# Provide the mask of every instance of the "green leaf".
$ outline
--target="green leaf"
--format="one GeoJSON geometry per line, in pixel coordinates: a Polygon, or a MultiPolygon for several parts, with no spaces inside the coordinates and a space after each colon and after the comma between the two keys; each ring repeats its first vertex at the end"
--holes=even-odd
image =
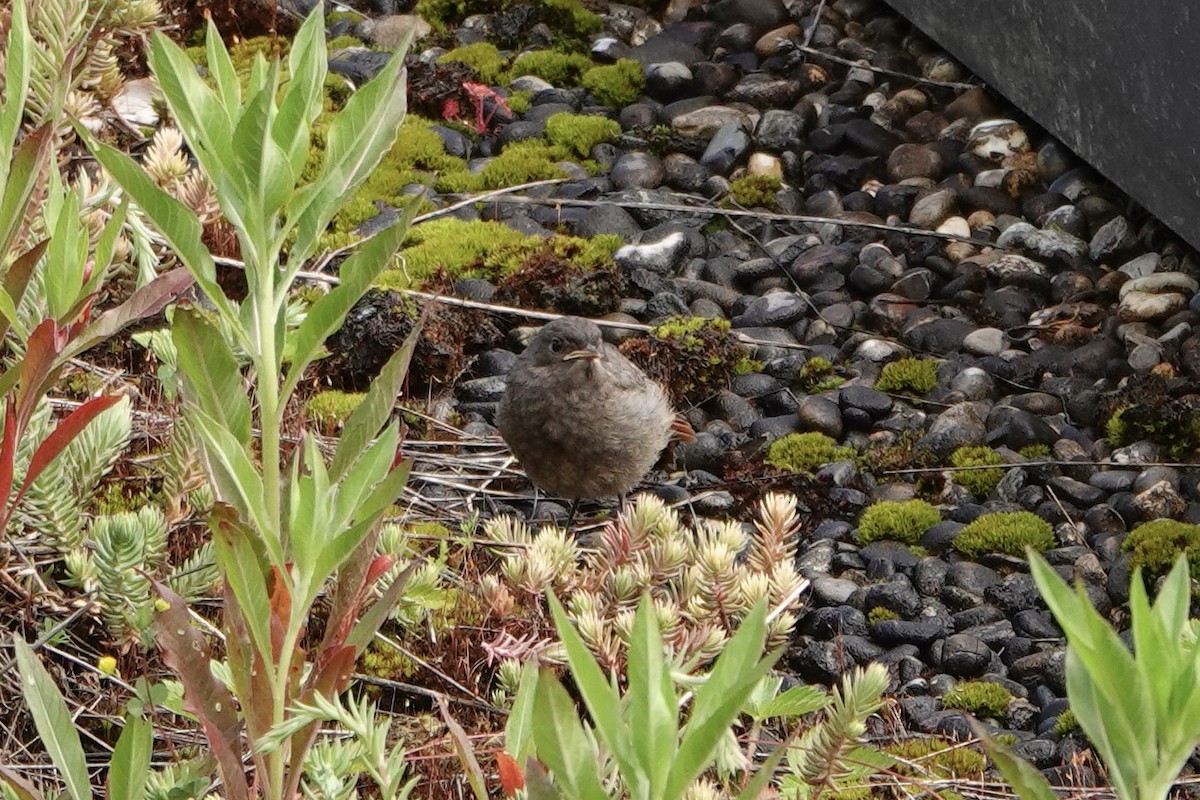
{"type": "Polygon", "coordinates": [[[533,659],[525,662],[512,708],[505,726],[504,748],[517,764],[523,763],[528,755],[532,755],[534,721],[533,706],[538,677],[538,667],[533,659]]]}
{"type": "Polygon", "coordinates": [[[117,208],[112,214],[102,231],[93,254],[91,274],[79,293],[80,296],[87,297],[98,291],[106,276],[114,254],[115,248],[126,218],[129,205],[129,197],[123,197],[117,208]]]}
{"type": "Polygon", "coordinates": [[[177,308],[172,321],[172,338],[178,354],[177,369],[187,382],[187,397],[217,424],[221,426],[244,448],[250,447],[252,416],[247,393],[237,361],[221,333],[197,311],[189,308],[177,308]]]}
{"type": "MultiPolygon", "coordinates": [[[[28,24],[28,12],[25,0],[16,0],[13,5],[8,34],[5,71],[5,87],[6,101],[0,107],[0,187],[5,186],[8,169],[17,135],[22,121],[28,94],[31,72],[30,52],[33,45],[28,24]]],[[[0,253],[7,252],[7,246],[0,246],[0,253]]]]}
{"type": "MultiPolygon", "coordinates": [[[[216,307],[228,324],[238,325],[238,314],[216,281],[215,265],[211,254],[201,241],[202,227],[194,212],[156,185],[139,165],[119,150],[96,141],[82,126],[77,125],[76,130],[102,165],[150,218],[194,277],[201,290],[216,307]]],[[[247,337],[244,330],[239,330],[239,338],[244,341],[247,337]]]]}
{"type": "Polygon", "coordinates": [[[255,175],[245,175],[239,171],[235,151],[230,145],[233,138],[233,120],[220,99],[198,75],[194,65],[181,48],[160,32],[152,33],[149,60],[151,69],[157,79],[173,118],[184,135],[190,149],[212,182],[222,209],[230,218],[241,217],[250,193],[248,183],[255,175]]]}
{"type": "Polygon", "coordinates": [[[217,497],[233,507],[241,519],[248,521],[261,538],[274,565],[283,569],[285,565],[279,531],[271,528],[263,502],[264,494],[261,475],[244,446],[226,429],[197,407],[191,407],[188,411],[202,442],[209,475],[213,481],[217,497]]]}
{"type": "Polygon", "coordinates": [[[385,68],[353,95],[330,126],[322,170],[311,191],[297,194],[296,203],[288,212],[288,225],[297,227],[299,235],[290,252],[288,264],[296,269],[315,252],[318,238],[343,202],[378,163],[393,143],[406,110],[406,83],[401,77],[404,48],[395,53],[385,68]]]}
{"type": "Polygon", "coordinates": [[[53,140],[53,129],[51,124],[47,123],[28,134],[16,148],[8,165],[7,177],[0,196],[0,254],[8,253],[17,236],[26,226],[26,216],[34,189],[41,179],[42,171],[50,156],[53,140]]]}
{"type": "Polygon", "coordinates": [[[288,60],[289,83],[272,128],[272,135],[277,145],[289,160],[292,173],[299,176],[307,160],[310,143],[312,124],[321,111],[322,89],[327,72],[327,54],[324,35],[324,19],[320,9],[313,9],[292,41],[288,60]]]}
{"type": "Polygon", "coordinates": [[[340,328],[353,305],[365,294],[380,273],[386,268],[401,246],[416,205],[412,204],[406,207],[403,219],[369,239],[339,267],[340,284],[310,307],[295,335],[294,351],[281,395],[287,397],[294,391],[309,364],[315,359],[326,339],[340,328]]]}
{"type": "Polygon", "coordinates": [[[17,665],[21,679],[22,693],[32,716],[41,741],[65,785],[68,795],[74,800],[90,800],[92,796],[84,752],[71,715],[60,691],[29,645],[18,635],[14,635],[13,641],[17,665]]]}
{"type": "Polygon", "coordinates": [[[546,766],[569,800],[609,800],[598,773],[596,763],[597,755],[585,731],[570,697],[555,677],[548,672],[543,672],[538,680],[534,702],[534,714],[540,723],[532,729],[538,757],[546,766]]]}
{"type": "Polygon", "coordinates": [[[631,750],[639,766],[637,774],[624,774],[633,795],[668,798],[664,791],[677,748],[679,711],[672,680],[663,655],[663,644],[652,598],[645,592],[635,613],[627,665],[628,688],[625,700],[629,713],[629,729],[631,736],[631,750]]]}
{"type": "Polygon", "coordinates": [[[820,710],[828,705],[830,701],[828,694],[820,688],[814,686],[803,685],[795,686],[763,704],[752,716],[757,721],[778,717],[791,719],[820,710]]]}
{"type": "Polygon", "coordinates": [[[994,739],[981,728],[977,727],[976,732],[992,760],[1022,800],[1057,800],[1057,797],[1046,780],[1032,765],[1013,754],[1011,750],[994,739]]]}
{"type": "Polygon", "coordinates": [[[75,190],[67,189],[64,194],[62,207],[59,212],[43,272],[43,284],[49,316],[66,325],[73,320],[66,319],[67,313],[75,304],[84,283],[83,277],[88,241],[81,222],[79,198],[75,190]]]}
{"type": "Polygon", "coordinates": [[[621,716],[621,698],[616,688],[606,680],[594,658],[584,642],[569,620],[565,611],[553,593],[548,593],[548,601],[558,635],[564,647],[573,678],[595,725],[597,735],[613,756],[622,775],[636,775],[638,766],[629,733],[621,716]]]}
{"type": "Polygon", "coordinates": [[[390,416],[407,375],[408,368],[413,352],[418,341],[422,324],[419,320],[402,345],[386,362],[379,375],[371,384],[365,396],[346,421],[330,469],[331,480],[340,481],[352,465],[357,461],[367,444],[379,431],[390,416]]]}
{"type": "Polygon", "coordinates": [[[241,108],[241,90],[240,83],[228,52],[221,36],[210,16],[206,28],[206,58],[208,70],[217,87],[217,92],[226,111],[226,118],[231,121],[241,108]]]}
{"type": "Polygon", "coordinates": [[[270,603],[262,561],[256,547],[258,543],[255,533],[226,508],[216,505],[210,515],[209,526],[213,534],[214,558],[240,607],[255,648],[263,658],[269,658],[272,651],[271,647],[269,613],[270,603]]]}
{"type": "Polygon", "coordinates": [[[113,751],[109,766],[107,800],[144,800],[146,780],[149,774],[153,747],[152,729],[149,722],[138,716],[127,715],[125,725],[113,751]]]}

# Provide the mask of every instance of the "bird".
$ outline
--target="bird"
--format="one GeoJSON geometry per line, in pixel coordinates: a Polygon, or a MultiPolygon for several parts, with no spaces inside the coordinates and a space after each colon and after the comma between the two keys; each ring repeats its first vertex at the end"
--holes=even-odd
{"type": "Polygon", "coordinates": [[[675,414],[664,390],[614,347],[603,341],[598,325],[580,317],[560,317],[539,329],[511,368],[495,420],[500,433],[534,485],[542,491],[572,501],[566,526],[569,530],[581,499],[625,495],[653,466],[677,427],[675,414]]]}

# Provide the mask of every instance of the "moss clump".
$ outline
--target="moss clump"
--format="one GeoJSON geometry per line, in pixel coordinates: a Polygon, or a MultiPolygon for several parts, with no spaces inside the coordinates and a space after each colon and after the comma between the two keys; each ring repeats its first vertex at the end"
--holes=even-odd
{"type": "Polygon", "coordinates": [[[907,392],[919,396],[924,396],[937,386],[937,362],[932,359],[903,358],[884,366],[874,387],[881,392],[907,392]]]}
{"type": "Polygon", "coordinates": [[[565,87],[577,85],[581,79],[583,73],[593,66],[591,59],[579,53],[567,53],[549,50],[538,50],[524,53],[516,58],[509,70],[510,79],[526,75],[532,75],[542,79],[557,87],[565,87]]]}
{"type": "Polygon", "coordinates": [[[988,681],[967,681],[957,685],[942,697],[942,707],[963,710],[978,716],[997,717],[1004,715],[1014,696],[1002,685],[988,681]]]}
{"type": "Polygon", "coordinates": [[[1053,530],[1049,523],[1029,511],[988,513],[972,521],[955,536],[953,546],[967,556],[973,558],[989,553],[1000,553],[1024,558],[1026,547],[1031,547],[1039,553],[1055,545],[1053,530]]]}
{"type": "Polygon", "coordinates": [[[882,606],[876,606],[869,611],[866,618],[869,625],[874,625],[886,621],[900,619],[900,615],[892,610],[882,606]]]}
{"type": "Polygon", "coordinates": [[[837,387],[843,384],[845,379],[835,374],[834,364],[828,359],[818,356],[814,356],[806,361],[804,365],[797,371],[796,378],[808,394],[813,394],[823,392],[837,387]]]}
{"type": "Polygon", "coordinates": [[[548,142],[556,148],[560,148],[576,156],[586,158],[595,145],[612,140],[621,134],[621,128],[617,122],[603,117],[562,112],[550,116],[545,123],[545,135],[548,142]]]}
{"type": "Polygon", "coordinates": [[[451,218],[442,218],[415,226],[409,231],[403,252],[404,268],[385,272],[376,283],[381,287],[401,289],[418,286],[440,272],[452,278],[479,277],[494,280],[513,273],[545,248],[583,269],[590,269],[611,263],[612,255],[621,243],[616,236],[598,236],[591,239],[558,235],[546,239],[523,234],[501,223],[477,220],[467,221],[451,218]]]}
{"type": "Polygon", "coordinates": [[[581,85],[591,93],[601,104],[616,107],[623,107],[636,101],[643,90],[645,81],[640,63],[631,59],[621,59],[611,65],[595,67],[587,71],[581,79],[581,85]]]}
{"type": "Polygon", "coordinates": [[[1141,524],[1128,535],[1122,545],[1123,551],[1131,553],[1131,567],[1143,569],[1143,578],[1152,581],[1167,574],[1182,554],[1187,553],[1192,580],[1200,580],[1200,525],[1190,524],[1168,519],[1158,519],[1141,524]]]}
{"type": "Polygon", "coordinates": [[[483,189],[496,189],[529,182],[565,177],[565,171],[556,165],[557,155],[546,143],[535,140],[514,142],[485,165],[480,174],[480,184],[483,189]]]}
{"type": "Polygon", "coordinates": [[[582,316],[599,316],[616,311],[628,285],[624,273],[608,257],[620,244],[618,237],[605,235],[589,241],[556,237],[546,240],[544,246],[530,255],[521,266],[497,283],[495,301],[508,305],[582,316]],[[581,258],[583,247],[598,248],[606,243],[610,244],[602,264],[598,258],[581,258]]]}
{"type": "Polygon", "coordinates": [[[997,465],[1005,464],[1001,455],[990,448],[983,446],[959,447],[951,456],[952,467],[963,468],[990,467],[985,469],[962,469],[953,473],[953,481],[979,497],[986,497],[997,485],[1003,477],[1004,471],[997,465]]]}
{"type": "Polygon", "coordinates": [[[674,317],[663,322],[646,337],[630,339],[621,345],[622,352],[642,368],[653,379],[665,387],[678,408],[703,401],[728,384],[732,376],[754,370],[759,365],[750,359],[747,350],[732,333],[729,321],[699,317],[674,317]]]}
{"type": "Polygon", "coordinates": [[[326,42],[326,47],[327,51],[332,52],[342,49],[355,48],[360,48],[364,46],[362,41],[355,37],[347,34],[335,38],[326,42]]]}
{"type": "Polygon", "coordinates": [[[1081,731],[1080,726],[1074,713],[1069,707],[1059,714],[1052,728],[1052,732],[1060,738],[1081,731]]]}
{"type": "MultiPolygon", "coordinates": [[[[897,742],[882,748],[883,752],[902,760],[894,766],[897,772],[906,775],[914,774],[921,770],[937,778],[962,777],[981,774],[986,767],[986,758],[981,754],[969,748],[952,744],[940,739],[931,738],[927,739],[908,739],[897,742]],[[919,770],[903,762],[916,762],[919,770]]],[[[941,793],[944,797],[946,792],[941,793]]]]}
{"type": "Polygon", "coordinates": [[[867,508],[860,518],[857,533],[859,544],[865,544],[880,540],[892,540],[909,545],[916,544],[924,532],[941,521],[941,515],[935,507],[923,500],[915,499],[906,501],[881,501],[867,508]]]}
{"type": "Polygon", "coordinates": [[[1050,446],[1038,443],[1028,445],[1019,449],[1018,452],[1023,458],[1033,461],[1044,459],[1048,457],[1051,453],[1050,446]]]}
{"type": "Polygon", "coordinates": [[[335,390],[321,392],[309,398],[305,405],[305,409],[309,417],[327,436],[335,433],[361,403],[366,395],[361,393],[351,393],[335,390]]]}
{"type": "Polygon", "coordinates": [[[788,472],[811,473],[827,464],[839,461],[851,461],[855,459],[856,453],[853,448],[841,446],[832,438],[819,432],[789,434],[775,441],[770,446],[765,460],[766,464],[788,472]]]}
{"type": "Polygon", "coordinates": [[[758,208],[773,209],[777,208],[776,195],[782,185],[781,179],[775,176],[763,175],[746,175],[730,182],[729,199],[735,205],[747,208],[758,208]]]}
{"type": "Polygon", "coordinates": [[[1105,407],[1108,418],[1105,428],[1106,436],[1114,446],[1126,446],[1139,441],[1148,441],[1162,448],[1171,460],[1183,461],[1194,457],[1200,449],[1200,399],[1194,394],[1178,396],[1178,391],[1163,374],[1151,373],[1132,375],[1123,381],[1117,389],[1106,398],[1105,407]]]}
{"type": "Polygon", "coordinates": [[[507,61],[496,46],[488,42],[478,42],[455,48],[441,56],[438,60],[439,65],[455,62],[464,64],[471,68],[479,77],[482,82],[490,85],[500,83],[507,61]]]}
{"type": "Polygon", "coordinates": [[[525,114],[531,106],[532,98],[532,92],[526,91],[515,91],[507,99],[508,104],[510,109],[514,114],[521,115],[525,114]]]}

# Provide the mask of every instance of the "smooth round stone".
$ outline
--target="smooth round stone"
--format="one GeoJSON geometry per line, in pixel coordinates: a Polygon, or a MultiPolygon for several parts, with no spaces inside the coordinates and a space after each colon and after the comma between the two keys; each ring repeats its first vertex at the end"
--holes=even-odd
{"type": "Polygon", "coordinates": [[[1140,255],[1122,264],[1117,271],[1132,278],[1143,278],[1154,274],[1161,260],[1161,255],[1151,252],[1140,255]]]}
{"type": "Polygon", "coordinates": [[[710,139],[726,124],[735,124],[745,130],[750,130],[754,127],[748,114],[739,109],[728,106],[711,105],[679,114],[672,118],[671,124],[677,133],[684,136],[705,139],[710,139]]]}
{"type": "Polygon", "coordinates": [[[840,439],[843,432],[843,422],[841,413],[836,402],[824,396],[812,395],[800,399],[796,412],[796,416],[802,430],[817,431],[835,439],[840,439]]]}
{"type": "Polygon", "coordinates": [[[814,599],[818,605],[842,605],[848,602],[852,594],[858,589],[858,585],[848,579],[835,578],[823,575],[812,578],[812,591],[814,599]]]}
{"type": "Polygon", "coordinates": [[[1148,490],[1160,482],[1165,482],[1178,490],[1180,483],[1180,472],[1172,467],[1152,466],[1147,468],[1137,475],[1133,488],[1136,493],[1148,490]]]}
{"type": "Polygon", "coordinates": [[[646,269],[661,275],[669,274],[682,264],[683,259],[687,256],[689,245],[687,238],[683,233],[676,231],[657,241],[635,245],[626,245],[617,250],[613,257],[618,266],[625,270],[646,269]]]}
{"type": "Polygon", "coordinates": [[[867,632],[866,618],[861,611],[848,605],[817,607],[804,615],[799,626],[801,633],[822,640],[829,640],[841,635],[852,635],[865,636],[867,632]]]}
{"type": "Polygon", "coordinates": [[[941,668],[951,675],[958,677],[971,678],[980,676],[986,671],[992,659],[992,651],[984,641],[975,635],[967,633],[956,633],[946,638],[942,648],[941,668]]]}
{"type": "Polygon", "coordinates": [[[1031,148],[1027,134],[1019,123],[1010,119],[996,119],[979,123],[970,132],[966,145],[967,150],[978,157],[996,162],[1020,152],[1026,152],[1031,148]]]}
{"type": "Polygon", "coordinates": [[[670,153],[663,160],[663,175],[662,182],[680,190],[694,193],[700,191],[707,181],[712,175],[711,171],[689,156],[681,153],[670,153]]]}
{"type": "Polygon", "coordinates": [[[738,123],[731,121],[722,126],[712,138],[700,159],[700,163],[717,174],[724,175],[730,172],[750,148],[751,144],[750,137],[745,128],[738,123]]]}
{"type": "Polygon", "coordinates": [[[809,314],[809,305],[801,296],[793,292],[770,292],[754,300],[744,312],[733,319],[733,327],[758,327],[776,326],[785,327],[809,314]]]}
{"type": "Polygon", "coordinates": [[[893,401],[889,396],[870,387],[858,385],[844,387],[839,393],[839,402],[843,410],[848,409],[856,409],[862,411],[871,419],[881,419],[889,413],[893,406],[893,401]]]}
{"type": "Polygon", "coordinates": [[[1132,489],[1137,478],[1137,473],[1123,470],[1107,470],[1093,473],[1088,480],[1090,484],[1108,493],[1127,491],[1132,489]]]}
{"type": "Polygon", "coordinates": [[[1184,295],[1172,292],[1164,293],[1141,291],[1124,291],[1118,305],[1118,318],[1127,322],[1150,321],[1167,317],[1185,309],[1188,301],[1184,295]]]}
{"type": "Polygon", "coordinates": [[[872,639],[888,645],[911,644],[921,646],[928,644],[944,635],[949,624],[947,619],[936,617],[923,617],[913,620],[895,619],[881,621],[870,627],[872,639]]]}
{"type": "Polygon", "coordinates": [[[940,224],[936,230],[940,233],[965,237],[970,237],[972,232],[972,227],[968,221],[960,216],[953,216],[948,218],[940,224]]]}
{"type": "Polygon", "coordinates": [[[756,152],[751,154],[747,164],[747,173],[751,175],[768,177],[783,180],[783,169],[781,160],[776,156],[763,152],[756,152]]]}
{"type": "Polygon", "coordinates": [[[645,68],[645,86],[647,95],[665,102],[670,102],[681,97],[690,86],[693,80],[693,73],[687,65],[677,61],[671,61],[651,64],[645,68]]]}
{"type": "Polygon", "coordinates": [[[1147,372],[1163,361],[1163,346],[1157,342],[1152,340],[1137,345],[1131,350],[1127,359],[1130,368],[1138,372],[1147,372]]]}
{"type": "Polygon", "coordinates": [[[769,109],[763,113],[755,130],[754,137],[756,144],[764,150],[780,153],[786,150],[794,150],[802,143],[807,127],[804,117],[793,111],[769,109]]]}
{"type": "Polygon", "coordinates": [[[957,211],[957,201],[954,191],[946,189],[930,193],[916,201],[909,213],[908,222],[919,227],[932,229],[957,211]]]}
{"type": "Polygon", "coordinates": [[[1189,295],[1194,294],[1200,285],[1193,277],[1181,272],[1158,272],[1153,274],[1132,278],[1124,283],[1119,290],[1117,298],[1122,299],[1130,293],[1137,292],[1156,294],[1177,293],[1189,295]]]}
{"type": "Polygon", "coordinates": [[[650,153],[632,151],[621,154],[613,166],[608,176],[617,190],[636,188],[653,189],[662,184],[666,174],[665,165],[661,159],[650,153]]]}
{"type": "Polygon", "coordinates": [[[1080,508],[1088,508],[1102,502],[1105,498],[1106,494],[1102,489],[1066,476],[1057,476],[1050,479],[1048,484],[1054,491],[1059,498],[1067,501],[1080,508]]]}
{"type": "Polygon", "coordinates": [[[995,381],[989,373],[977,367],[969,367],[959,372],[952,380],[950,386],[951,390],[960,393],[966,400],[980,400],[991,396],[995,390],[995,381]]]}
{"type": "Polygon", "coordinates": [[[914,178],[930,178],[935,179],[943,173],[944,163],[941,155],[937,150],[922,144],[905,144],[898,145],[889,155],[887,162],[887,169],[889,180],[897,182],[914,178]]]}
{"type": "Polygon", "coordinates": [[[973,331],[964,337],[962,345],[965,351],[974,355],[987,356],[995,356],[1003,351],[1005,344],[1005,337],[1003,331],[990,327],[985,327],[973,331]]]}

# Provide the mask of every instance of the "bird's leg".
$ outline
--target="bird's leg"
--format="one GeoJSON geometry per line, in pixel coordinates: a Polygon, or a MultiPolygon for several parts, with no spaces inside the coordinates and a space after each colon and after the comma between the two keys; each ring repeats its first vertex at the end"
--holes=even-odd
{"type": "Polygon", "coordinates": [[[576,515],[581,500],[577,498],[572,501],[569,511],[568,517],[564,529],[565,531],[569,532],[573,521],[576,515]]]}

